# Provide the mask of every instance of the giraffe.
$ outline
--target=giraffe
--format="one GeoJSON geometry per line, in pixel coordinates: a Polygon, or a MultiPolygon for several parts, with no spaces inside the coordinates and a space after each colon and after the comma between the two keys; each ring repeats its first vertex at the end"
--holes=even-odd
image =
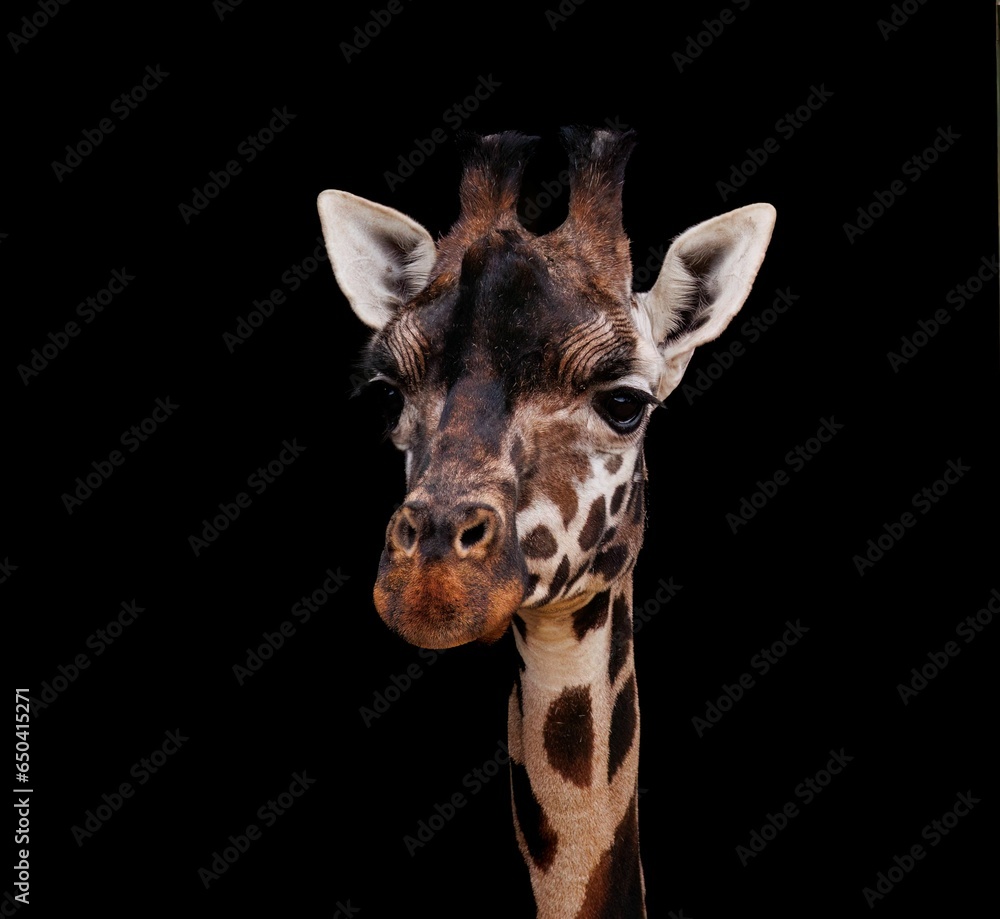
{"type": "Polygon", "coordinates": [[[508,711],[511,797],[516,840],[527,867],[539,919],[629,919],[646,916],[637,809],[639,717],[632,637],[632,579],[645,525],[643,441],[651,412],[677,387],[696,347],[718,338],[748,296],[773,231],[775,209],[761,202],[699,222],[673,239],[652,289],[632,291],[630,245],[622,221],[622,183],[636,132],[568,127],[560,132],[570,165],[568,213],[559,228],[538,236],[523,227],[516,210],[525,165],[538,140],[513,131],[461,138],[463,163],[457,220],[436,242],[421,224],[392,208],[337,190],[322,191],[317,200],[321,226],[336,281],[356,315],[372,331],[361,361],[366,390],[375,393],[385,414],[387,435],[405,456],[406,496],[389,522],[374,587],[374,604],[385,624],[413,645],[439,649],[475,642],[494,643],[511,629],[517,658],[508,711]]]}

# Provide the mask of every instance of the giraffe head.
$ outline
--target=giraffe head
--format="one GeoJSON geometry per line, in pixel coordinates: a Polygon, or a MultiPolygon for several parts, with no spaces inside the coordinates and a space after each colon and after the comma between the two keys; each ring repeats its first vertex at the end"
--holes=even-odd
{"type": "Polygon", "coordinates": [[[435,649],[500,638],[520,608],[585,611],[633,564],[642,539],[644,470],[642,442],[651,411],[676,387],[696,347],[717,338],[743,304],[765,253],[776,214],[769,204],[753,204],[697,224],[673,240],[655,284],[647,293],[632,292],[629,243],[622,224],[622,181],[634,133],[568,128],[562,134],[571,174],[568,215],[560,227],[542,236],[529,233],[517,219],[517,202],[524,165],[536,140],[513,132],[465,139],[459,218],[437,243],[422,226],[400,212],[342,191],[324,191],[317,200],[325,242],[338,284],[358,317],[374,331],[364,354],[364,376],[383,401],[390,438],[405,455],[407,495],[389,525],[373,595],[384,622],[416,645],[435,649]]]}

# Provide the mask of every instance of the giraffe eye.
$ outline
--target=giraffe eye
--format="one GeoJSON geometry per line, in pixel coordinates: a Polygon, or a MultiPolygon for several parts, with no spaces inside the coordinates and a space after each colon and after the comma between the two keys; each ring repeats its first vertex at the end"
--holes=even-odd
{"type": "Polygon", "coordinates": [[[370,385],[370,389],[378,405],[384,419],[387,433],[391,433],[398,425],[404,405],[404,399],[401,390],[384,380],[377,380],[370,385]]]}
{"type": "Polygon", "coordinates": [[[633,390],[621,388],[601,393],[596,397],[596,405],[603,418],[617,431],[621,433],[628,433],[637,428],[645,413],[646,400],[633,390]]]}

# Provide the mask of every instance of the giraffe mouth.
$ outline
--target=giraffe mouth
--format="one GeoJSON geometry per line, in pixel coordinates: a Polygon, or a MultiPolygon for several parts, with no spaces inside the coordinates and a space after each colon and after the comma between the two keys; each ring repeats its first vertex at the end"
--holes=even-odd
{"type": "Polygon", "coordinates": [[[473,642],[494,643],[506,633],[513,615],[520,607],[525,596],[527,583],[523,562],[514,552],[506,553],[502,559],[490,562],[474,559],[425,559],[418,557],[399,557],[387,548],[383,555],[374,590],[375,607],[383,621],[409,643],[428,649],[445,649],[473,642]]]}

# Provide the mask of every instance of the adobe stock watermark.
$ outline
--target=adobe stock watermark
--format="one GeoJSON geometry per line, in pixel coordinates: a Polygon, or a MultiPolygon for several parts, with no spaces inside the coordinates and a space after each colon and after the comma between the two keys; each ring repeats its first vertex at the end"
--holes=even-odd
{"type": "MultiPolygon", "coordinates": [[[[561,171],[554,180],[540,182],[542,191],[528,198],[519,206],[521,215],[529,222],[537,220],[545,211],[561,198],[563,193],[568,189],[570,182],[570,172],[568,168],[561,171]]],[[[662,262],[666,251],[665,247],[657,248],[651,247],[646,262],[645,273],[638,283],[642,284],[651,277],[652,268],[648,267],[652,261],[654,269],[662,262]]],[[[625,132],[631,127],[617,116],[605,118],[603,123],[612,130],[625,132]]]]}
{"type": "Polygon", "coordinates": [[[220,22],[223,22],[228,14],[235,12],[238,7],[242,5],[243,0],[213,0],[212,6],[215,13],[220,22]]]}
{"type": "Polygon", "coordinates": [[[46,27],[53,18],[60,12],[62,7],[68,4],[72,0],[40,0],[36,5],[36,11],[29,16],[21,16],[21,28],[16,32],[12,31],[7,33],[7,38],[12,48],[14,54],[18,54],[22,46],[27,44],[38,35],[40,30],[46,27]]]}
{"type": "MultiPolygon", "coordinates": [[[[61,353],[67,349],[72,340],[81,334],[83,328],[74,320],[66,323],[62,330],[47,334],[48,341],[39,348],[31,349],[31,359],[25,364],[18,364],[16,369],[25,387],[53,362],[61,353]]],[[[128,273],[127,268],[112,270],[110,277],[104,287],[76,305],[75,312],[85,325],[92,323],[103,310],[135,280],[136,276],[128,273]]]]}
{"type": "MultiPolygon", "coordinates": [[[[726,7],[721,10],[716,19],[702,19],[703,30],[687,36],[683,52],[674,51],[671,56],[672,60],[678,71],[682,73],[685,67],[691,65],[709,47],[721,36],[726,27],[735,23],[736,19],[736,14],[733,9],[726,7]]],[[[737,11],[744,13],[750,4],[750,0],[737,0],[734,4],[737,11]]]]}
{"type": "MultiPolygon", "coordinates": [[[[253,501],[248,492],[240,491],[231,502],[219,502],[218,507],[221,512],[213,517],[211,523],[206,517],[202,522],[203,526],[200,535],[189,534],[188,543],[196,558],[207,548],[218,540],[221,534],[228,529],[229,525],[240,517],[242,511],[250,507],[253,501]]],[[[297,443],[297,439],[293,438],[290,444],[287,439],[282,442],[282,449],[276,458],[264,466],[259,467],[247,477],[247,485],[259,496],[282,475],[284,471],[300,457],[307,447],[297,443]]]]}
{"type": "MultiPolygon", "coordinates": [[[[732,710],[735,704],[743,698],[748,690],[753,688],[758,684],[752,672],[747,670],[732,684],[722,684],[722,694],[714,701],[706,700],[704,717],[694,716],[691,720],[698,737],[702,738],[706,732],[719,723],[725,713],[732,710]]],[[[766,675],[811,629],[807,626],[803,626],[800,619],[796,619],[794,623],[787,619],[784,623],[786,627],[780,638],[755,653],[749,663],[752,670],[757,671],[760,676],[766,675]]]]}
{"type": "MultiPolygon", "coordinates": [[[[858,207],[855,222],[844,222],[842,226],[849,244],[853,245],[856,238],[862,236],[874,226],[875,221],[882,217],[908,190],[907,184],[900,177],[890,181],[887,189],[874,191],[872,200],[867,205],[858,207]]],[[[918,182],[934,164],[938,162],[943,154],[948,151],[961,136],[949,125],[947,129],[938,127],[936,135],[928,146],[905,161],[900,167],[904,178],[911,184],[918,182]]]]}
{"type": "MultiPolygon", "coordinates": [[[[922,860],[928,854],[921,844],[912,844],[903,856],[894,855],[892,866],[878,873],[873,887],[864,887],[861,892],[868,906],[872,909],[899,885],[916,867],[917,862],[922,860]]],[[[928,842],[931,848],[935,847],[958,826],[960,821],[969,815],[977,805],[982,803],[982,799],[974,796],[972,790],[957,793],[955,803],[942,816],[925,825],[921,831],[920,838],[928,842]]]]}
{"type": "Polygon", "coordinates": [[[115,131],[119,123],[127,119],[143,101],[147,99],[150,93],[159,87],[170,74],[165,72],[158,65],[146,65],[145,72],[139,82],[128,91],[123,93],[110,103],[110,112],[117,117],[117,122],[110,117],[103,117],[98,122],[96,128],[84,128],[81,133],[81,139],[72,144],[67,144],[65,148],[66,155],[63,161],[52,161],[51,166],[59,183],[63,182],[65,176],[71,174],[103,143],[107,136],[115,131]]]}
{"type": "MultiPolygon", "coordinates": [[[[4,891],[4,899],[15,905],[9,913],[6,903],[0,903],[0,914],[7,916],[13,915],[20,906],[30,905],[31,887],[33,881],[32,872],[37,873],[37,857],[33,868],[30,860],[31,850],[25,846],[31,844],[32,824],[33,788],[26,788],[14,801],[16,824],[14,835],[14,844],[23,848],[15,850],[15,856],[18,860],[13,867],[15,872],[13,885],[19,892],[13,898],[8,891],[4,891]]],[[[15,776],[20,780],[28,780],[27,774],[19,771],[15,776]]],[[[20,694],[22,690],[16,689],[16,698],[21,698],[20,694]]],[[[28,726],[19,726],[25,731],[28,726]]],[[[18,763],[18,769],[22,765],[27,763],[18,763]]],[[[27,756],[26,752],[17,756],[27,756]]],[[[16,732],[19,737],[21,732],[16,732]]]]}
{"type": "Polygon", "coordinates": [[[788,801],[775,813],[768,812],[760,828],[751,831],[746,845],[740,844],[735,847],[735,852],[743,867],[747,867],[751,860],[757,858],[778,835],[789,827],[791,822],[801,814],[800,806],[796,802],[800,799],[804,808],[814,800],[832,783],[833,777],[842,773],[846,765],[855,759],[854,755],[847,755],[843,747],[838,750],[830,749],[830,757],[825,766],[811,776],[804,779],[794,788],[794,797],[788,801]]]}
{"type": "MultiPolygon", "coordinates": [[[[116,469],[123,465],[128,456],[119,450],[112,450],[106,460],[91,461],[91,471],[87,471],[84,476],[77,476],[72,494],[65,491],[60,497],[69,516],[88,499],[112,476],[116,469]]],[[[123,431],[119,439],[122,446],[127,447],[129,454],[135,453],[180,406],[172,401],[168,395],[165,399],[157,398],[150,415],[123,431]]]]}
{"type": "Polygon", "coordinates": [[[554,31],[574,14],[578,8],[584,4],[586,0],[561,0],[556,9],[547,8],[545,11],[545,18],[551,30],[554,31]]]}
{"type": "MultiPolygon", "coordinates": [[[[681,390],[689,405],[702,396],[735,364],[736,360],[747,353],[746,347],[742,341],[732,341],[724,350],[713,350],[710,361],[707,365],[697,361],[698,365],[697,370],[686,374],[681,390]]],[[[741,324],[739,332],[750,345],[760,340],[775,324],[781,316],[788,312],[788,308],[799,299],[799,295],[793,294],[789,287],[775,289],[775,296],[770,306],[741,324]]]]}
{"type": "MultiPolygon", "coordinates": [[[[263,831],[256,823],[250,823],[241,834],[228,837],[221,851],[216,850],[211,853],[211,860],[208,868],[199,868],[197,874],[205,889],[209,888],[213,882],[217,881],[244,855],[248,852],[252,845],[263,837],[263,831]]],[[[307,769],[300,772],[294,772],[287,792],[283,792],[259,807],[256,812],[257,819],[267,827],[273,827],[279,818],[292,808],[317,780],[307,776],[307,769]]]]}
{"type": "Polygon", "coordinates": [[[521,208],[521,212],[527,221],[537,220],[549,207],[561,198],[564,192],[568,189],[570,181],[570,174],[568,169],[563,169],[554,180],[546,180],[541,182],[542,191],[527,199],[521,208]]]}
{"type": "MultiPolygon", "coordinates": [[[[70,829],[79,848],[101,830],[136,792],[131,782],[122,782],[109,796],[106,792],[101,795],[102,803],[86,811],[81,825],[74,824],[70,829]]],[[[181,734],[178,729],[165,732],[165,740],[147,757],[143,757],[133,764],[128,773],[140,787],[150,781],[151,777],[159,772],[167,762],[169,757],[177,753],[190,738],[181,734]]]]}
{"type": "Polygon", "coordinates": [[[672,576],[666,579],[660,578],[654,596],[644,601],[641,605],[635,604],[633,608],[633,620],[632,631],[635,636],[647,624],[683,589],[683,585],[675,584],[672,576]]]}
{"type": "MultiPolygon", "coordinates": [[[[759,146],[746,148],[747,158],[731,166],[727,181],[721,179],[715,183],[723,203],[746,184],[749,178],[756,174],[781,147],[775,136],[768,136],[759,146]]],[[[785,140],[791,139],[826,103],[835,94],[825,88],[825,83],[821,83],[819,87],[811,84],[809,94],[802,104],[798,105],[794,111],[787,111],[774,123],[774,131],[785,140]]]]}
{"type": "MultiPolygon", "coordinates": [[[[889,351],[886,356],[890,366],[895,374],[917,356],[943,329],[952,320],[952,314],[944,307],[939,307],[931,318],[918,320],[917,328],[908,335],[901,338],[898,351],[889,351]]],[[[969,301],[1000,273],[1000,258],[996,255],[990,258],[983,256],[980,260],[980,267],[962,283],[948,291],[945,299],[955,313],[960,312],[969,301]]]]}
{"type": "MultiPolygon", "coordinates": [[[[366,727],[370,727],[372,722],[386,714],[392,704],[400,700],[426,672],[417,662],[411,662],[401,674],[391,674],[383,688],[372,693],[372,702],[370,706],[360,706],[358,711],[366,727]]],[[[425,661],[428,667],[432,666],[442,657],[443,651],[420,648],[417,655],[425,661]]]]}
{"type": "MultiPolygon", "coordinates": [[[[883,524],[882,533],[867,540],[865,553],[852,555],[852,561],[858,573],[861,577],[899,543],[916,524],[918,519],[911,511],[906,511],[895,521],[883,524]]],[[[958,459],[949,460],[941,477],[914,494],[911,499],[911,506],[925,516],[961,479],[971,468],[958,459]]]]}
{"type": "MultiPolygon", "coordinates": [[[[244,665],[234,664],[232,669],[239,686],[243,686],[248,679],[255,675],[274,654],[283,647],[288,639],[298,634],[294,623],[291,619],[285,619],[275,631],[261,633],[265,641],[255,649],[246,648],[246,657],[244,665]]],[[[300,626],[311,621],[313,614],[319,611],[350,577],[341,573],[339,566],[335,571],[328,567],[325,572],[326,576],[321,586],[316,588],[307,596],[303,596],[291,606],[290,613],[298,620],[300,626]]]]}
{"type": "Polygon", "coordinates": [[[10,562],[9,556],[5,556],[2,563],[0,563],[0,584],[6,583],[10,577],[20,566],[10,562]]]}
{"type": "MultiPolygon", "coordinates": [[[[41,683],[40,698],[30,697],[32,719],[37,719],[40,713],[46,710],[81,676],[82,672],[91,666],[92,661],[87,652],[80,652],[73,658],[71,663],[58,665],[56,675],[41,683]]],[[[146,608],[138,606],[137,600],[122,601],[118,613],[103,627],[90,634],[85,641],[85,646],[94,652],[94,658],[101,657],[114,642],[123,636],[124,632],[146,608]]]]}
{"type": "MultiPolygon", "coordinates": [[[[790,483],[791,477],[785,469],[777,469],[771,478],[762,481],[758,479],[756,483],[757,488],[748,496],[742,497],[735,512],[727,513],[725,519],[734,535],[763,509],[778,493],[780,489],[790,483]]],[[[815,435],[791,449],[785,454],[784,461],[792,473],[801,472],[844,427],[843,423],[838,422],[832,416],[821,419],[815,435]]]]}
{"type": "Polygon", "coordinates": [[[650,280],[655,281],[658,271],[661,267],[667,251],[667,247],[664,243],[659,246],[649,246],[645,259],[642,264],[638,264],[638,256],[633,256],[633,269],[632,284],[633,290],[645,289],[650,280]]]}
{"type": "Polygon", "coordinates": [[[907,23],[928,0],[904,0],[900,3],[893,3],[890,10],[889,19],[877,19],[876,26],[886,42],[907,23]]]}
{"type": "Polygon", "coordinates": [[[462,787],[468,790],[468,795],[460,791],[454,792],[443,805],[436,802],[430,815],[425,819],[420,820],[414,833],[404,835],[402,841],[411,857],[415,855],[418,849],[422,849],[468,804],[471,797],[477,794],[498,775],[508,775],[504,767],[510,763],[510,756],[506,743],[500,741],[495,752],[478,767],[467,773],[462,780],[462,787]]]}
{"type": "Polygon", "coordinates": [[[254,162],[297,116],[289,112],[286,105],[281,108],[272,107],[272,116],[266,124],[255,132],[249,135],[236,146],[236,153],[241,159],[229,159],[220,170],[211,170],[208,175],[209,180],[201,186],[192,187],[192,197],[190,203],[181,202],[177,207],[185,225],[189,225],[194,218],[204,212],[208,207],[231,183],[233,178],[243,173],[243,166],[254,162]]]}
{"type": "Polygon", "coordinates": [[[328,263],[328,257],[322,237],[318,236],[312,253],[299,262],[295,263],[281,274],[281,281],[285,289],[273,288],[267,298],[253,301],[253,308],[244,316],[240,315],[236,317],[234,331],[223,333],[222,340],[230,354],[235,353],[238,346],[245,344],[254,333],[275,311],[276,307],[285,305],[287,298],[286,292],[292,293],[298,290],[304,282],[310,279],[323,263],[328,263]]]}
{"type": "MultiPolygon", "coordinates": [[[[915,667],[910,670],[911,678],[907,683],[898,683],[896,689],[904,706],[908,705],[911,698],[914,698],[929,687],[930,682],[936,678],[962,650],[958,643],[954,640],[946,642],[940,651],[930,651],[926,653],[927,662],[922,664],[919,669],[915,667]]],[[[994,615],[1000,614],[1000,590],[994,587],[986,604],[973,615],[966,616],[955,627],[955,633],[967,645],[974,641],[983,630],[992,623],[994,615]]]]}
{"type": "MultiPolygon", "coordinates": [[[[434,128],[426,138],[414,138],[414,146],[408,153],[399,155],[395,172],[388,170],[382,174],[391,192],[414,174],[415,170],[434,154],[440,146],[448,141],[449,135],[445,128],[440,126],[434,128]]],[[[472,91],[461,100],[452,105],[440,115],[444,123],[453,133],[459,130],[468,118],[478,110],[481,104],[489,100],[502,85],[491,73],[485,76],[480,75],[472,91]]]]}
{"type": "Polygon", "coordinates": [[[357,56],[382,34],[383,30],[392,23],[394,18],[404,11],[404,6],[402,0],[389,0],[384,9],[369,9],[370,18],[362,25],[355,26],[352,35],[352,42],[341,41],[339,47],[347,63],[351,62],[352,57],[357,56]]]}

